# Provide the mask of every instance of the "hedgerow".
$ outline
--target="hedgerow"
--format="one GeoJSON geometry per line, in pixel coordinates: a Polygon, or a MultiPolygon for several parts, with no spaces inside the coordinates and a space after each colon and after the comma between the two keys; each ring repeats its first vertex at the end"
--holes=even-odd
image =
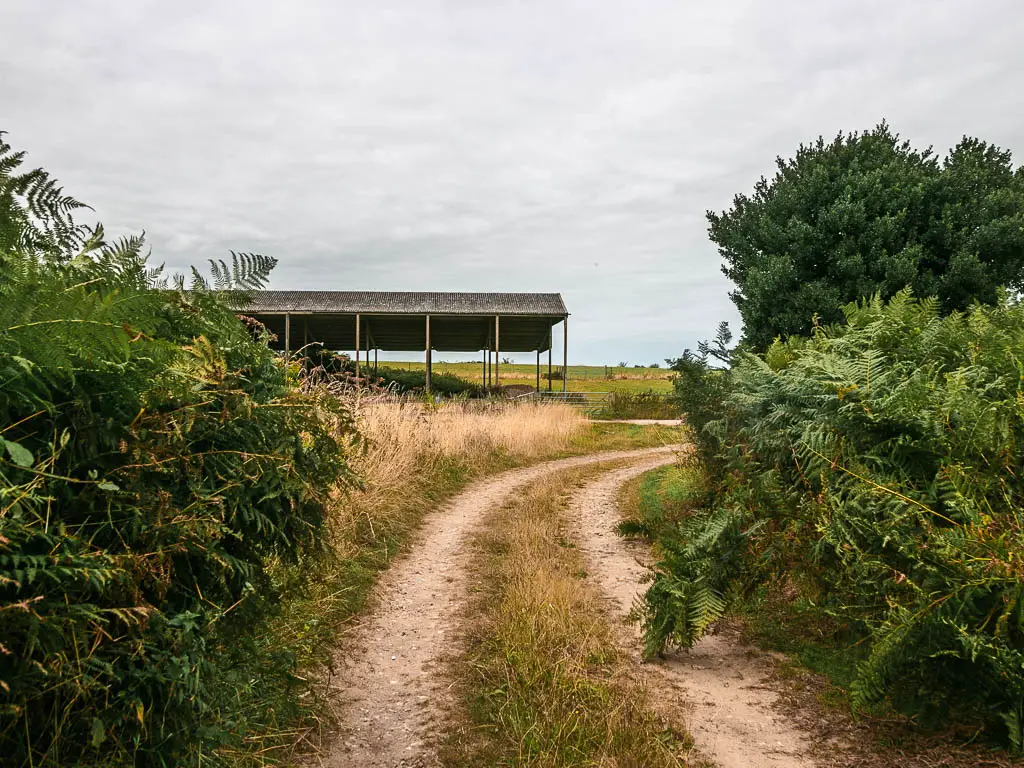
{"type": "Polygon", "coordinates": [[[936,723],[966,717],[994,724],[1018,750],[1024,743],[1024,466],[1024,306],[1012,300],[942,317],[934,300],[917,300],[904,291],[887,303],[877,299],[846,308],[847,324],[774,344],[762,355],[733,353],[729,370],[712,369],[706,359],[687,357],[677,386],[716,490],[708,502],[662,538],[662,559],[644,605],[646,652],[653,655],[668,643],[691,644],[737,600],[766,583],[782,583],[869,648],[851,692],[855,706],[885,699],[936,723]]]}
{"type": "Polygon", "coordinates": [[[241,683],[233,673],[230,657],[274,607],[276,598],[267,563],[298,560],[317,550],[328,495],[349,477],[344,444],[352,429],[349,414],[338,400],[297,385],[296,374],[235,316],[248,291],[262,286],[274,261],[263,257],[235,253],[230,264],[215,262],[210,279],[194,271],[189,286],[148,267],[138,236],[107,243],[102,228],[78,225],[71,216],[84,206],[67,196],[44,171],[22,172],[23,154],[12,152],[0,135],[0,753],[4,764],[181,766],[215,762],[219,746],[239,743],[246,735],[247,714],[231,703],[241,683]]]}

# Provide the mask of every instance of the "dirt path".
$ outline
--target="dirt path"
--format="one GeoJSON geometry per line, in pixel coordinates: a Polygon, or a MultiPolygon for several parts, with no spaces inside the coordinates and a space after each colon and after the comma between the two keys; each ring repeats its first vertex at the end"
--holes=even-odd
{"type": "MultiPolygon", "coordinates": [[[[667,697],[684,695],[688,704],[688,727],[700,753],[720,768],[802,768],[816,765],[810,758],[808,736],[772,710],[778,695],[766,685],[771,666],[763,652],[743,646],[729,633],[705,637],[692,651],[673,654],[664,663],[643,665],[649,688],[667,697]]],[[[643,588],[641,581],[647,570],[639,563],[649,560],[649,549],[645,544],[623,540],[614,530],[619,520],[615,496],[622,484],[660,462],[647,462],[609,472],[585,487],[574,500],[568,513],[592,572],[611,601],[615,611],[624,617],[643,588]]],[[[623,641],[639,662],[639,643],[636,629],[622,625],[623,641]]]]}
{"type": "Polygon", "coordinates": [[[406,767],[435,765],[430,742],[438,730],[447,692],[439,661],[452,652],[449,637],[467,590],[463,545],[469,533],[511,493],[547,474],[590,463],[635,458],[644,469],[669,462],[678,446],[629,451],[609,452],[557,460],[507,472],[471,486],[426,522],[408,556],[396,562],[376,587],[374,609],[352,633],[339,660],[340,676],[333,684],[343,703],[342,734],[321,763],[332,768],[406,767]]]}

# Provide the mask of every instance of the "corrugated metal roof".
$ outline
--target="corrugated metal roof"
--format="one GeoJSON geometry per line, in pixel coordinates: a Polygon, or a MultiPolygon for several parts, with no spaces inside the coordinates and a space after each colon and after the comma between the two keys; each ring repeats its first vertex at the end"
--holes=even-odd
{"type": "Polygon", "coordinates": [[[336,291],[259,291],[253,293],[253,302],[244,309],[245,313],[329,313],[352,314],[357,313],[467,315],[512,315],[563,316],[569,314],[559,293],[479,293],[336,291]]]}

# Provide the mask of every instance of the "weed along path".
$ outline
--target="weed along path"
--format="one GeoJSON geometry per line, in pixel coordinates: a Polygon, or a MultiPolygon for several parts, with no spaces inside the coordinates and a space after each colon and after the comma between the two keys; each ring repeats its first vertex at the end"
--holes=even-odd
{"type": "Polygon", "coordinates": [[[640,472],[671,461],[679,445],[638,450],[606,452],[545,462],[524,468],[512,470],[472,485],[428,519],[407,556],[395,562],[376,587],[373,606],[361,624],[351,632],[338,659],[339,677],[332,683],[342,703],[341,734],[320,764],[333,768],[366,767],[408,768],[435,765],[433,742],[443,727],[442,718],[448,696],[448,681],[443,677],[442,660],[451,655],[453,630],[468,590],[464,546],[471,532],[512,493],[551,473],[592,463],[635,459],[640,472]]]}
{"type": "MultiPolygon", "coordinates": [[[[743,646],[728,633],[707,636],[690,651],[674,654],[663,662],[644,665],[639,669],[655,698],[685,698],[687,705],[687,726],[698,750],[718,768],[802,768],[816,765],[808,755],[808,735],[771,710],[777,696],[766,683],[772,668],[763,652],[743,646]]],[[[642,590],[646,569],[641,563],[651,557],[647,544],[623,540],[615,530],[620,518],[617,511],[616,493],[625,482],[652,467],[649,462],[611,471],[584,488],[574,499],[567,517],[577,533],[579,545],[588,563],[588,571],[598,582],[600,590],[611,600],[613,610],[624,618],[642,590]]],[[[620,636],[640,664],[640,644],[637,630],[622,622],[620,636]]]]}

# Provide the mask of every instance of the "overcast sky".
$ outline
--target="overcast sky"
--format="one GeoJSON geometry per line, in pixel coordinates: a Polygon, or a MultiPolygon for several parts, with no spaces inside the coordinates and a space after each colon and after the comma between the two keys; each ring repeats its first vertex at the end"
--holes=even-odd
{"type": "Polygon", "coordinates": [[[279,289],[561,291],[571,314],[570,363],[647,363],[678,354],[727,319],[738,325],[716,249],[706,236],[705,210],[722,210],[803,140],[872,126],[884,118],[910,141],[945,152],[966,132],[1024,154],[1024,2],[1017,0],[836,1],[538,0],[418,0],[186,2],[5,0],[0,27],[0,131],[93,208],[110,231],[146,229],[155,260],[177,269],[234,250],[263,252],[281,259],[270,286],[279,289]]]}

